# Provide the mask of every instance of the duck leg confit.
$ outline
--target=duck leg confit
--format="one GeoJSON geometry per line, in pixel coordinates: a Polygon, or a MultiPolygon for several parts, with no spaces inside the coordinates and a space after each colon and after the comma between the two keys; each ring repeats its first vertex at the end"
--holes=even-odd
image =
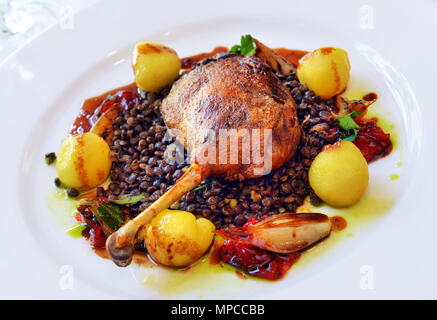
{"type": "Polygon", "coordinates": [[[275,75],[273,69],[292,68],[289,64],[272,54],[271,50],[261,44],[257,50],[261,58],[230,53],[221,56],[214,60],[198,66],[181,76],[173,85],[169,94],[162,103],[161,112],[168,129],[178,132],[176,138],[186,148],[191,160],[191,166],[173,187],[135,218],[124,225],[107,239],[106,248],[111,259],[119,266],[127,266],[131,261],[134,250],[134,245],[139,239],[142,227],[146,225],[161,211],[167,208],[208,177],[220,177],[229,180],[241,180],[261,176],[281,167],[294,156],[301,134],[295,104],[288,90],[275,75]],[[223,132],[237,132],[237,139],[232,144],[232,135],[224,135],[223,132]],[[276,65],[268,64],[269,58],[277,61],[276,65]]]}

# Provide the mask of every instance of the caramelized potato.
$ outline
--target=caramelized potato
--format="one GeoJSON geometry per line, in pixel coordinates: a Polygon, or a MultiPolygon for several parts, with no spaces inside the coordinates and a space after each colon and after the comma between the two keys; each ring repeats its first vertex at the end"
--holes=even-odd
{"type": "Polygon", "coordinates": [[[195,216],[189,212],[176,210],[171,210],[167,209],[159,213],[146,228],[144,237],[146,246],[149,254],[158,262],[166,266],[179,267],[187,266],[198,260],[208,249],[213,239],[215,227],[212,222],[204,218],[200,218],[196,220],[195,216]]]}
{"type": "Polygon", "coordinates": [[[132,63],[135,76],[135,81],[138,87],[148,92],[156,92],[161,88],[170,84],[179,76],[181,65],[180,59],[174,50],[161,44],[150,42],[138,42],[134,50],[132,63]]]}
{"type": "Polygon", "coordinates": [[[103,138],[93,133],[89,133],[78,134],[69,136],[64,142],[61,147],[56,162],[56,168],[58,176],[62,183],[69,187],[81,190],[91,189],[98,186],[105,181],[111,169],[110,148],[103,138]]]}
{"type": "Polygon", "coordinates": [[[347,52],[342,49],[330,47],[324,47],[316,50],[307,54],[300,59],[297,71],[297,75],[300,82],[304,84],[317,95],[324,99],[328,99],[338,94],[344,90],[349,80],[350,74],[350,64],[347,52]]]}
{"type": "Polygon", "coordinates": [[[327,146],[317,155],[312,164],[309,171],[309,183],[314,191],[322,200],[331,205],[337,207],[344,207],[349,206],[357,202],[362,196],[368,185],[369,177],[368,166],[366,161],[360,150],[351,141],[339,141],[332,145],[327,146]]]}

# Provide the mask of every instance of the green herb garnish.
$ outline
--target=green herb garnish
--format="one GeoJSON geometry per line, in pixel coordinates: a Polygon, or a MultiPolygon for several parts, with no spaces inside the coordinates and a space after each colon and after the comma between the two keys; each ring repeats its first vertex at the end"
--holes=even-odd
{"type": "Polygon", "coordinates": [[[256,48],[254,41],[251,35],[247,34],[249,35],[243,35],[241,38],[241,44],[232,46],[230,50],[231,52],[238,53],[243,54],[241,55],[251,56],[255,54],[256,48]]]}
{"type": "Polygon", "coordinates": [[[82,223],[79,222],[79,223],[74,224],[65,230],[65,232],[69,235],[74,238],[80,238],[82,235],[83,230],[87,229],[86,228],[86,224],[82,223]]]}
{"type": "Polygon", "coordinates": [[[99,216],[100,221],[101,220],[109,227],[114,231],[119,229],[120,227],[124,222],[124,214],[117,206],[107,202],[102,201],[100,205],[97,207],[99,216]]]}
{"type": "Polygon", "coordinates": [[[213,183],[211,180],[211,182],[205,183],[205,184],[198,187],[192,190],[191,192],[193,192],[193,193],[205,188],[214,184],[213,183]]]}
{"type": "Polygon", "coordinates": [[[352,141],[354,141],[360,129],[359,125],[353,120],[355,118],[362,114],[362,112],[358,110],[356,110],[344,116],[340,116],[336,118],[337,124],[338,122],[338,127],[342,130],[341,135],[341,140],[352,141]]]}
{"type": "Polygon", "coordinates": [[[141,194],[135,195],[124,195],[119,198],[121,199],[113,200],[108,200],[112,203],[114,203],[120,205],[129,204],[133,204],[138,202],[142,200],[145,200],[144,195],[142,192],[141,194]]]}

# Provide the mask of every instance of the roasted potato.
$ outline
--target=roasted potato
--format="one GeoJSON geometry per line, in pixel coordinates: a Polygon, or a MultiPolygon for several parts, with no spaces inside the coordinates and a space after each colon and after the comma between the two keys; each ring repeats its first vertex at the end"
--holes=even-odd
{"type": "Polygon", "coordinates": [[[161,88],[170,84],[179,76],[181,65],[180,59],[174,50],[158,43],[148,42],[138,42],[134,50],[132,63],[135,76],[135,81],[138,87],[148,92],[156,92],[161,88]]]}
{"type": "Polygon", "coordinates": [[[149,254],[158,262],[164,265],[174,267],[181,267],[190,265],[199,259],[208,249],[213,239],[215,227],[212,222],[204,218],[197,219],[192,213],[184,211],[174,210],[167,209],[159,213],[146,228],[144,238],[145,243],[149,254]]]}
{"type": "Polygon", "coordinates": [[[362,196],[368,186],[369,178],[368,166],[366,161],[360,150],[351,141],[339,141],[332,145],[327,146],[317,155],[312,164],[309,171],[309,181],[310,185],[318,197],[319,197],[328,204],[337,207],[344,207],[349,206],[357,202],[362,196]]]}
{"type": "Polygon", "coordinates": [[[330,47],[323,47],[307,54],[300,59],[297,70],[297,75],[300,82],[308,86],[309,89],[322,98],[327,99],[342,92],[345,88],[350,78],[350,64],[347,52],[343,49],[330,47]]]}
{"type": "Polygon", "coordinates": [[[78,134],[69,136],[63,143],[60,149],[56,162],[56,168],[58,176],[61,182],[67,186],[73,188],[80,190],[87,190],[98,186],[106,180],[110,171],[112,162],[110,156],[110,148],[103,138],[93,133],[89,133],[78,134]]]}

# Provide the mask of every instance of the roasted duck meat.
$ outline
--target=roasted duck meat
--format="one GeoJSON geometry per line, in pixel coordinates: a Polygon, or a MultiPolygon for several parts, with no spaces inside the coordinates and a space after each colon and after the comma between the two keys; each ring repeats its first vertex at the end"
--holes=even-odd
{"type": "MultiPolygon", "coordinates": [[[[280,167],[294,155],[300,136],[300,131],[294,102],[289,92],[275,75],[270,67],[262,59],[230,53],[212,62],[198,67],[181,77],[173,86],[169,95],[163,102],[161,112],[168,128],[177,130],[179,142],[184,145],[191,157],[193,163],[201,165],[204,176],[224,177],[230,180],[258,177],[280,167]],[[264,135],[261,142],[265,142],[271,138],[272,144],[271,167],[265,163],[256,164],[245,156],[242,144],[257,132],[264,135]],[[227,140],[231,132],[238,133],[240,139],[238,148],[227,140]],[[238,152],[238,161],[231,161],[232,151],[238,152]],[[206,158],[205,154],[212,151],[214,155],[201,163],[206,158]],[[225,150],[218,148],[221,142],[225,150]],[[226,159],[222,158],[224,154],[228,155],[226,159]],[[260,129],[255,133],[253,129],[260,129]],[[220,141],[223,137],[227,141],[220,141]],[[266,171],[261,170],[264,165],[266,171]]],[[[253,140],[250,144],[252,153],[256,152],[253,140]]],[[[264,157],[264,144],[260,142],[261,153],[264,157]]]]}

